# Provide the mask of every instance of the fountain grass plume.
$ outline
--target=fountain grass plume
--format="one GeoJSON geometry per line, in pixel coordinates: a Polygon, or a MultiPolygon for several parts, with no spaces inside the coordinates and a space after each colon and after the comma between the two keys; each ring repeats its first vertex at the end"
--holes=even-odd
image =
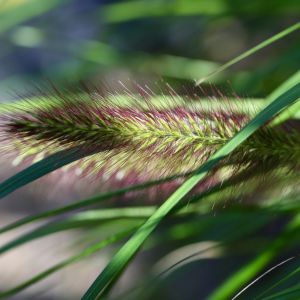
{"type": "MultiPolygon", "coordinates": [[[[77,172],[84,174],[96,174],[107,178],[115,177],[120,180],[132,177],[139,177],[144,180],[180,173],[190,173],[200,162],[204,162],[210,155],[222,146],[242,128],[251,117],[251,113],[242,112],[237,109],[240,101],[237,97],[235,102],[229,101],[223,96],[217,107],[209,109],[201,107],[201,98],[191,99],[177,95],[172,89],[168,88],[168,94],[157,97],[149,88],[139,86],[139,94],[134,94],[124,88],[123,95],[101,95],[98,89],[86,88],[78,93],[53,88],[50,93],[41,95],[37,104],[32,99],[14,104],[12,111],[8,109],[1,114],[1,149],[3,153],[15,153],[15,164],[19,163],[26,157],[38,159],[54,152],[76,146],[90,155],[76,163],[77,172]]],[[[294,127],[274,128],[269,124],[259,130],[231,155],[223,164],[238,167],[251,165],[255,161],[266,162],[272,159],[283,160],[287,158],[296,158],[299,152],[300,134],[294,127]]],[[[211,99],[211,103],[218,101],[211,99]]]]}

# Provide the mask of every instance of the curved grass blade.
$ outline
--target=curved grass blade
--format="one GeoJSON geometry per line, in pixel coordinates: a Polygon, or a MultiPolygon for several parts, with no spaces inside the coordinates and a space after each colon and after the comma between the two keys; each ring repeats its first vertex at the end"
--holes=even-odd
{"type": "Polygon", "coordinates": [[[77,148],[70,148],[72,149],[63,150],[56,153],[40,161],[21,171],[15,175],[6,180],[0,184],[0,199],[6,196],[21,187],[49,173],[59,168],[77,160],[86,156],[90,155],[90,153],[82,151],[77,148]]]}
{"type": "MultiPolygon", "coordinates": [[[[179,268],[184,267],[185,263],[190,263],[193,257],[197,257],[200,253],[216,249],[225,247],[238,240],[248,234],[257,230],[265,225],[270,222],[271,218],[266,218],[259,221],[258,223],[254,222],[247,222],[246,226],[244,229],[245,224],[240,224],[241,226],[239,232],[232,231],[231,234],[227,235],[226,236],[225,240],[219,241],[212,244],[214,245],[209,246],[183,258],[178,260],[166,268],[162,271],[154,275],[152,279],[150,276],[150,282],[144,283],[144,287],[141,287],[142,288],[150,289],[155,283],[159,283],[159,281],[165,277],[171,276],[172,272],[179,268]]],[[[157,263],[154,265],[159,265],[159,262],[163,262],[164,260],[169,254],[163,258],[157,263]]],[[[139,287],[134,288],[138,290],[139,287]]]]}
{"type": "MultiPolygon", "coordinates": [[[[45,218],[52,217],[68,212],[98,203],[104,200],[110,199],[114,197],[123,195],[128,192],[141,190],[173,180],[183,177],[187,176],[191,173],[184,174],[179,174],[163,178],[158,180],[150,181],[141,184],[133,185],[128,187],[105,193],[86,199],[67,205],[63,207],[51,210],[32,216],[26,217],[13,223],[6,226],[0,229],[0,234],[1,234],[24,225],[31,223],[31,222],[41,220],[45,218]]],[[[1,191],[1,184],[0,189],[1,191]]]]}
{"type": "MultiPolygon", "coordinates": [[[[151,103],[156,106],[159,106],[162,102],[170,108],[174,107],[174,105],[183,105],[187,108],[194,109],[198,109],[204,112],[210,112],[222,108],[221,104],[217,101],[213,101],[209,98],[201,98],[201,101],[197,102],[193,102],[192,105],[186,101],[183,97],[179,96],[170,96],[166,95],[156,95],[151,98],[151,103]]],[[[46,109],[50,105],[54,103],[57,99],[50,96],[46,98],[40,97],[34,97],[27,99],[20,99],[15,102],[8,102],[0,103],[0,113],[16,113],[21,111],[19,110],[29,109],[27,110],[42,109],[40,108],[46,109]]],[[[262,109],[266,100],[267,99],[261,98],[250,98],[244,97],[239,99],[238,105],[229,107],[233,112],[244,113],[248,113],[252,110],[262,109]]],[[[112,96],[106,96],[107,100],[112,103],[117,102],[118,105],[129,105],[131,100],[130,96],[124,95],[116,95],[112,96]]],[[[226,97],[227,102],[235,101],[238,99],[230,97],[226,97]]],[[[78,93],[78,97],[82,99],[86,95],[78,93]]],[[[290,87],[297,83],[296,79],[290,87]]],[[[143,103],[141,101],[141,106],[143,103]]]]}
{"type": "MultiPolygon", "coordinates": [[[[27,239],[23,235],[23,237],[10,244],[0,248],[0,253],[3,254],[4,252],[31,240],[63,230],[71,229],[83,226],[87,226],[91,225],[95,222],[99,223],[99,221],[124,218],[143,219],[152,215],[156,208],[153,205],[148,207],[132,207],[95,210],[81,213],[78,214],[60,222],[44,226],[26,235],[27,239]]],[[[10,296],[42,280],[53,273],[69,265],[89,256],[102,248],[102,241],[100,243],[90,247],[79,254],[72,257],[60,263],[37,275],[14,288],[8,291],[4,292],[4,296],[10,296]]],[[[236,235],[232,236],[230,240],[234,241],[239,236],[241,236],[250,230],[250,232],[266,223],[269,219],[268,217],[253,223],[247,222],[244,231],[239,231],[237,237],[236,235]]],[[[177,213],[179,216],[197,213],[197,208],[190,205],[177,213]]],[[[136,225],[134,228],[124,231],[124,237],[133,232],[137,227],[136,225]]],[[[120,233],[120,238],[122,238],[123,233],[120,233]]],[[[2,297],[1,292],[0,297],[2,297]]]]}
{"type": "Polygon", "coordinates": [[[270,292],[273,289],[285,282],[292,277],[300,272],[300,267],[297,267],[297,268],[283,277],[278,281],[274,284],[269,287],[257,296],[255,298],[256,300],[260,299],[265,299],[265,297],[263,298],[261,297],[263,296],[270,292]]]}
{"type": "Polygon", "coordinates": [[[199,85],[208,79],[227,69],[233,65],[237,63],[258,51],[282,38],[291,33],[295,31],[300,29],[300,22],[298,22],[275,35],[265,40],[254,47],[250,49],[238,56],[226,63],[205,77],[201,79],[196,82],[196,85],[199,85]]]}
{"type": "MultiPolygon", "coordinates": [[[[147,207],[131,207],[93,210],[84,212],[81,212],[59,222],[59,224],[55,223],[49,223],[50,228],[43,228],[46,226],[41,226],[32,232],[28,233],[1,247],[0,248],[0,253],[1,253],[27,242],[59,231],[71,229],[77,227],[92,225],[96,222],[106,221],[116,219],[132,218],[137,219],[144,219],[151,216],[157,207],[153,206],[149,206],[147,207]]],[[[194,196],[188,198],[189,206],[182,202],[173,209],[176,210],[176,216],[180,216],[190,214],[200,214],[204,213],[202,209],[198,209],[196,202],[201,200],[205,197],[218,193],[227,188],[239,182],[239,177],[244,178],[243,173],[240,173],[202,193],[193,195],[194,196]]],[[[101,195],[85,200],[57,209],[29,217],[20,220],[4,227],[0,231],[0,233],[4,233],[8,231],[38,220],[57,215],[76,208],[93,204],[106,198],[124,190],[124,189],[101,195]]],[[[284,213],[293,212],[299,207],[299,203],[295,201],[290,205],[261,206],[255,207],[256,209],[276,212],[280,211],[284,213]]],[[[275,203],[281,202],[278,198],[275,203]]]]}
{"type": "MultiPolygon", "coordinates": [[[[123,219],[130,219],[138,221],[146,219],[152,215],[156,208],[155,206],[150,206],[146,207],[127,207],[123,208],[101,209],[82,212],[63,220],[46,224],[39,227],[14,239],[0,247],[0,255],[1,255],[8,251],[31,241],[37,239],[59,232],[78,228],[82,228],[92,226],[99,225],[112,220],[123,219]]],[[[184,210],[180,211],[175,215],[184,215],[193,214],[197,213],[196,208],[191,205],[187,208],[184,208],[184,210]]]]}
{"type": "MultiPolygon", "coordinates": [[[[86,207],[117,196],[121,196],[128,192],[132,191],[136,191],[150,187],[154,185],[158,185],[167,181],[175,179],[181,177],[187,176],[191,173],[185,174],[180,174],[164,178],[159,180],[153,181],[149,181],[142,184],[134,185],[121,189],[110,192],[105,193],[83,200],[55,209],[21,219],[5,226],[0,229],[0,234],[4,233],[30,223],[41,220],[46,218],[53,217],[78,209],[86,207]]],[[[189,198],[189,203],[199,201],[205,197],[214,194],[223,190],[237,183],[239,178],[239,174],[236,178],[234,177],[208,189],[208,190],[200,194],[196,194],[189,198]]],[[[187,209],[184,203],[175,208],[178,209],[185,207],[185,212],[187,209]]],[[[242,173],[241,178],[244,178],[242,173]]]]}
{"type": "MultiPolygon", "coordinates": [[[[5,226],[0,229],[0,234],[4,233],[22,226],[36,221],[66,213],[77,209],[86,207],[117,196],[121,196],[128,192],[132,191],[136,191],[148,188],[155,185],[158,185],[167,181],[173,180],[177,178],[184,177],[189,175],[192,173],[188,173],[184,174],[179,174],[157,180],[153,181],[149,181],[141,184],[131,186],[121,189],[110,192],[105,193],[83,200],[67,205],[63,207],[51,210],[38,214],[24,218],[12,223],[5,226]]],[[[240,178],[244,178],[243,173],[237,175],[210,188],[206,191],[200,194],[196,194],[189,198],[189,204],[200,200],[207,196],[209,196],[219,192],[239,182],[240,178]]],[[[175,208],[178,209],[185,207],[185,211],[186,209],[185,204],[182,203],[175,208]]]]}
{"type": "Polygon", "coordinates": [[[211,300],[224,300],[230,298],[238,290],[254,277],[274,259],[281,252],[283,248],[286,248],[288,244],[292,242],[294,238],[298,238],[298,232],[300,225],[300,215],[298,214],[288,223],[283,232],[279,236],[268,248],[252,261],[232,276],[219,287],[208,299],[211,300]]]}
{"type": "MultiPolygon", "coordinates": [[[[136,225],[135,227],[115,235],[88,248],[78,254],[67,259],[44,271],[21,284],[7,291],[0,293],[0,298],[14,295],[32,285],[44,279],[48,276],[71,264],[78,262],[78,261],[88,257],[104,247],[114,242],[118,241],[132,233],[137,227],[136,225]]],[[[68,223],[67,229],[71,225],[70,221],[97,221],[109,218],[124,218],[145,218],[151,216],[156,207],[150,206],[152,207],[143,207],[108,209],[100,210],[80,213],[77,215],[62,223],[68,223]]],[[[247,226],[244,231],[239,231],[237,236],[235,234],[229,241],[234,241],[238,237],[241,236],[250,231],[251,232],[265,224],[270,218],[264,218],[258,222],[252,223],[246,222],[251,227],[247,226]]],[[[190,205],[189,207],[185,207],[182,212],[185,216],[188,213],[195,213],[195,208],[190,205]]],[[[56,227],[48,230],[49,234],[55,232],[56,227]]],[[[60,230],[64,230],[62,226],[60,230]]],[[[148,288],[148,284],[144,286],[148,288]]]]}
{"type": "MultiPolygon", "coordinates": [[[[273,91],[269,94],[265,100],[268,103],[272,102],[275,99],[283,93],[292,87],[300,81],[300,71],[298,71],[292,75],[286,80],[282,83],[273,91]]],[[[285,113],[286,112],[282,113],[285,114],[285,113]]]]}
{"type": "Polygon", "coordinates": [[[133,231],[137,227],[133,227],[135,228],[125,230],[127,231],[120,232],[101,241],[87,248],[83,251],[78,254],[71,257],[42,272],[28,280],[13,288],[6,291],[0,292],[0,298],[5,298],[16,294],[36,283],[44,279],[50,275],[62,269],[63,268],[68,266],[90,256],[101,249],[113,243],[121,240],[133,232],[133,231]]]}
{"type": "MultiPolygon", "coordinates": [[[[118,190],[113,192],[104,194],[85,200],[81,201],[56,209],[47,211],[43,213],[32,216],[26,217],[22,219],[8,225],[0,229],[0,235],[14,229],[18,228],[22,226],[45,218],[52,217],[80,208],[94,204],[102,200],[108,199],[117,195],[125,193],[120,191],[122,190],[118,190]]],[[[116,213],[113,209],[107,209],[101,210],[99,218],[104,219],[109,219],[114,218],[134,216],[138,218],[145,217],[149,217],[154,211],[156,207],[147,207],[146,212],[145,211],[145,207],[143,207],[143,211],[141,215],[138,215],[134,213],[128,212],[121,213],[121,215],[116,213]]],[[[100,212],[94,210],[90,212],[94,215],[100,212]]],[[[82,213],[83,216],[86,213],[82,213]]],[[[132,210],[132,208],[129,209],[132,210]]]]}
{"type": "MultiPolygon", "coordinates": [[[[290,77],[282,84],[277,88],[266,98],[266,102],[268,103],[275,99],[280,94],[288,89],[298,82],[300,81],[300,71],[298,71],[290,77]]],[[[279,118],[275,119],[273,123],[276,124],[281,123],[285,121],[289,118],[295,118],[299,119],[300,117],[300,107],[299,103],[296,103],[290,107],[284,112],[281,114],[279,118]]]]}
{"type": "MultiPolygon", "coordinates": [[[[105,222],[118,219],[124,219],[143,220],[151,216],[157,208],[156,206],[149,206],[147,207],[130,207],[120,208],[100,209],[83,212],[78,213],[60,221],[55,221],[41,226],[16,238],[0,247],[0,255],[12,249],[36,239],[44,237],[62,231],[96,225],[102,224],[105,222]]],[[[191,203],[214,192],[221,190],[226,187],[226,182],[217,188],[203,194],[201,198],[199,195],[192,196],[189,200],[190,205],[186,207],[185,205],[176,207],[176,212],[173,216],[185,216],[190,214],[203,213],[201,210],[197,210],[197,207],[191,203]]],[[[2,233],[11,229],[18,227],[19,223],[14,223],[7,226],[2,229],[2,233]]]]}
{"type": "MultiPolygon", "coordinates": [[[[60,221],[48,223],[30,231],[30,232],[23,234],[19,237],[16,238],[0,247],[0,255],[1,255],[10,250],[17,247],[36,239],[40,238],[63,231],[99,225],[112,220],[123,219],[130,219],[139,221],[151,216],[154,211],[156,207],[152,206],[148,207],[141,207],[123,208],[103,209],[95,210],[79,213],[66,219],[60,221]]],[[[196,212],[191,208],[184,211],[184,215],[196,212]]]]}
{"type": "Polygon", "coordinates": [[[251,282],[237,294],[231,299],[234,300],[240,297],[241,293],[242,294],[260,280],[262,279],[270,273],[276,269],[289,262],[294,259],[295,259],[295,256],[291,257],[282,261],[276,265],[272,267],[266,271],[254,280],[251,282]]]}
{"type": "Polygon", "coordinates": [[[90,227],[90,226],[99,225],[101,220],[95,218],[91,219],[92,218],[78,220],[76,219],[71,218],[56,222],[52,222],[41,226],[35,229],[16,238],[0,247],[0,255],[1,255],[8,251],[31,241],[37,239],[57,233],[63,231],[79,228],[90,227]]]}
{"type": "Polygon", "coordinates": [[[282,300],[290,300],[299,299],[300,295],[300,285],[298,284],[279,292],[274,294],[270,296],[264,298],[261,300],[275,300],[273,299],[282,300]]]}
{"type": "Polygon", "coordinates": [[[155,212],[136,232],[132,237],[119,251],[113,258],[107,266],[96,279],[85,294],[82,299],[86,300],[95,299],[107,292],[111,289],[111,285],[118,277],[137,252],[147,238],[151,233],[164,218],[195,185],[225,157],[229,154],[266,122],[285,108],[299,99],[300,95],[300,84],[297,84],[279,97],[264,109],[243,128],[230,140],[196,171],[194,175],[184,182],[155,212]]]}
{"type": "MultiPolygon", "coordinates": [[[[90,155],[94,153],[94,150],[88,151],[83,151],[78,148],[70,148],[72,149],[63,150],[49,156],[21,171],[15,175],[9,178],[0,184],[0,199],[8,195],[16,190],[21,187],[51,172],[75,161],[90,155]]],[[[90,200],[91,204],[95,201],[96,202],[95,198],[109,198],[126,193],[127,192],[142,189],[156,185],[183,177],[189,176],[192,172],[186,173],[178,174],[136,185],[122,189],[100,195],[87,200],[86,201],[90,200]]],[[[75,202],[75,208],[81,207],[78,202],[79,207],[75,202]]]]}

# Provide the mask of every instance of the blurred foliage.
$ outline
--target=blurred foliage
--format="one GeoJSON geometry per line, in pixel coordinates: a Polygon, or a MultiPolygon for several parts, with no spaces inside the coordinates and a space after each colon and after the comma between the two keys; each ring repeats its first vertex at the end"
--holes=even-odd
{"type": "MultiPolygon", "coordinates": [[[[142,78],[147,81],[163,78],[178,87],[192,80],[196,80],[216,69],[219,65],[292,24],[300,14],[298,1],[260,1],[222,0],[206,1],[184,0],[124,1],[44,1],[26,0],[20,1],[2,0],[0,8],[0,26],[1,92],[7,96],[11,91],[22,92],[22,86],[30,86],[49,79],[57,82],[74,84],[81,80],[94,81],[105,80],[111,85],[111,76],[122,80],[142,78]]],[[[221,88],[225,88],[229,79],[234,90],[244,96],[263,96],[270,92],[283,80],[299,69],[299,43],[296,33],[267,48],[215,78],[210,79],[221,88]]]]}

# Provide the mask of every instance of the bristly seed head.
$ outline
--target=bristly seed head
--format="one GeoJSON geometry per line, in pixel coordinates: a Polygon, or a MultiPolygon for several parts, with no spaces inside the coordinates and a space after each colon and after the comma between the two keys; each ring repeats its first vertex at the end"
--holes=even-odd
{"type": "MultiPolygon", "coordinates": [[[[144,99],[138,99],[134,96],[120,97],[103,97],[91,90],[80,96],[73,94],[62,96],[60,92],[47,98],[44,104],[37,106],[31,101],[16,107],[13,112],[6,111],[1,117],[2,152],[8,152],[16,148],[18,152],[17,163],[24,157],[44,156],[69,147],[80,147],[87,150],[93,148],[93,154],[86,157],[76,164],[76,172],[80,174],[96,173],[104,177],[125,181],[133,174],[138,177],[150,179],[180,173],[190,172],[197,167],[241,129],[250,118],[248,114],[234,110],[232,104],[228,105],[223,103],[218,109],[204,109],[196,102],[187,104],[179,97],[163,97],[157,102],[154,96],[144,99]],[[177,102],[176,98],[181,99],[181,103],[177,102]]],[[[266,126],[260,130],[227,159],[225,165],[236,165],[249,164],[254,161],[267,161],[271,155],[284,156],[283,145],[277,146],[284,139],[289,151],[296,145],[299,150],[300,136],[294,131],[287,136],[284,130],[274,130],[266,126]]]]}

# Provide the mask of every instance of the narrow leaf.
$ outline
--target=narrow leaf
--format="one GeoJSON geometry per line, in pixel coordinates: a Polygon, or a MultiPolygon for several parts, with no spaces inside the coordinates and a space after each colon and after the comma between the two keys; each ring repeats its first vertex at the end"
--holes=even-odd
{"type": "Polygon", "coordinates": [[[76,148],[71,148],[73,149],[63,150],[52,155],[34,164],[29,167],[6,180],[0,184],[0,199],[11,193],[17,189],[45,175],[61,167],[88,155],[88,154],[83,152],[76,148]]]}
{"type": "Polygon", "coordinates": [[[44,271],[40,273],[28,280],[13,288],[6,291],[0,292],[0,298],[5,298],[16,294],[38,282],[44,279],[50,275],[70,265],[90,256],[101,249],[113,243],[122,239],[131,233],[134,229],[130,229],[116,234],[105,239],[87,248],[83,251],[59,263],[44,271]]]}
{"type": "Polygon", "coordinates": [[[203,82],[221,72],[225,70],[244,59],[258,51],[282,38],[291,33],[299,29],[300,29],[300,22],[299,22],[295,24],[282,31],[275,35],[265,40],[254,47],[245,52],[226,63],[205,77],[196,82],[196,85],[200,85],[203,82]]]}
{"type": "MultiPolygon", "coordinates": [[[[105,193],[86,199],[64,206],[63,207],[51,210],[38,214],[24,218],[6,226],[0,229],[0,234],[4,233],[10,230],[17,228],[35,221],[41,220],[45,218],[52,217],[68,212],[98,203],[104,200],[110,199],[114,197],[123,195],[129,192],[136,191],[144,189],[169,181],[174,180],[181,177],[188,176],[189,173],[185,174],[179,174],[160,179],[158,180],[150,181],[140,184],[134,185],[124,188],[105,193]]],[[[1,191],[1,184],[0,189],[1,191]]]]}

